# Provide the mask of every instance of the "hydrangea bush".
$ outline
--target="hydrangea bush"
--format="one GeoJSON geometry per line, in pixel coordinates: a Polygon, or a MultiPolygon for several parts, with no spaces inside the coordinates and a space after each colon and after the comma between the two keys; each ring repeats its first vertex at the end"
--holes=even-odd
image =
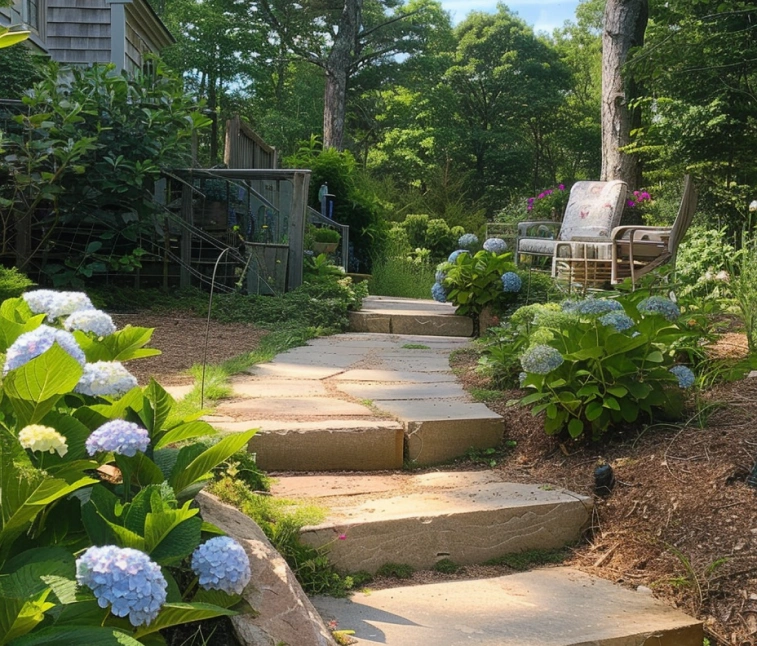
{"type": "Polygon", "coordinates": [[[694,372],[680,361],[687,347],[696,348],[698,333],[681,321],[678,305],[663,297],[636,293],[623,295],[615,299],[593,298],[565,302],[561,305],[533,305],[520,308],[497,334],[497,340],[485,349],[484,367],[513,383],[517,378],[521,387],[533,392],[520,399],[521,404],[531,406],[534,414],[545,413],[545,430],[549,435],[566,431],[573,439],[586,434],[597,440],[609,429],[637,421],[641,415],[649,419],[679,415],[683,400],[681,390],[693,387],[696,380],[694,372]]]}
{"type": "Polygon", "coordinates": [[[244,548],[201,519],[194,498],[211,476],[211,470],[247,445],[255,431],[233,434],[213,443],[206,440],[217,433],[207,422],[174,414],[172,397],[155,380],[142,389],[123,364],[159,352],[146,347],[153,330],[137,327],[116,330],[109,315],[94,309],[86,294],[37,290],[0,304],[0,352],[5,355],[0,406],[0,535],[0,643],[83,643],[83,639],[106,646],[162,643],[158,631],[169,626],[231,614],[251,574],[244,548]],[[192,567],[199,569],[199,588],[193,582],[192,567]]]}
{"type": "Polygon", "coordinates": [[[507,249],[505,241],[499,238],[490,238],[484,241],[482,250],[473,253],[479,242],[474,234],[465,234],[458,239],[459,248],[451,253],[447,261],[438,265],[436,273],[436,281],[431,290],[432,297],[439,302],[450,302],[455,305],[457,314],[470,316],[474,323],[474,337],[480,334],[480,317],[483,310],[488,307],[494,314],[499,314],[507,303],[512,302],[521,290],[522,280],[515,271],[515,266],[507,249]]]}

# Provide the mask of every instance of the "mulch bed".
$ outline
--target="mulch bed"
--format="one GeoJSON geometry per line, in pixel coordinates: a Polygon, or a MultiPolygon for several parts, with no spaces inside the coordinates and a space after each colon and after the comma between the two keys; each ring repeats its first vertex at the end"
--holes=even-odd
{"type": "MultiPolygon", "coordinates": [[[[691,418],[686,426],[635,426],[610,441],[586,445],[566,444],[545,435],[541,417],[534,418],[527,409],[507,406],[507,401],[524,396],[522,391],[505,392],[501,398],[486,405],[506,417],[507,439],[517,443],[509,456],[496,466],[511,481],[548,483],[593,496],[595,466],[607,462],[615,468],[616,486],[607,498],[597,497],[592,525],[583,544],[575,548],[566,563],[628,587],[646,586],[669,604],[703,620],[712,645],[757,646],[757,491],[745,483],[757,456],[757,378],[726,384],[709,392],[697,403],[706,412],[696,416],[697,402],[691,402],[691,418]]],[[[475,370],[475,358],[472,353],[458,356],[456,370],[467,387],[485,388],[488,384],[475,370]]],[[[719,355],[742,355],[746,343],[737,335],[728,335],[728,345],[719,355]]]]}
{"type": "MultiPolygon", "coordinates": [[[[112,314],[113,320],[119,328],[130,325],[155,329],[149,347],[161,349],[162,355],[129,361],[128,368],[137,378],[141,385],[147,384],[151,376],[163,385],[189,384],[193,380],[186,372],[192,365],[202,363],[205,356],[207,321],[183,312],[177,312],[172,314],[156,315],[150,313],[112,314]]],[[[211,320],[207,340],[207,363],[218,363],[255,349],[266,332],[250,324],[238,323],[220,323],[211,320]]]]}

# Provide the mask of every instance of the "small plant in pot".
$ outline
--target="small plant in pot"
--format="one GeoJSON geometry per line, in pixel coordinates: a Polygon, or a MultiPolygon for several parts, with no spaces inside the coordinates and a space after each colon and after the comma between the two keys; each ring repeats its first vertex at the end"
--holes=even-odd
{"type": "Polygon", "coordinates": [[[341,238],[339,232],[334,229],[324,227],[320,227],[315,230],[314,234],[313,251],[319,254],[326,254],[333,253],[336,249],[341,238]]]}

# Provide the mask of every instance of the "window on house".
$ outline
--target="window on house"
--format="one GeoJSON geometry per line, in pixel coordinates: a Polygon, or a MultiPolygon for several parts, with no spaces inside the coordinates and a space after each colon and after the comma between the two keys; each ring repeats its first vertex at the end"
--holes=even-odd
{"type": "Polygon", "coordinates": [[[24,0],[24,12],[23,19],[26,24],[33,29],[39,32],[40,28],[40,12],[42,0],[24,0]]]}

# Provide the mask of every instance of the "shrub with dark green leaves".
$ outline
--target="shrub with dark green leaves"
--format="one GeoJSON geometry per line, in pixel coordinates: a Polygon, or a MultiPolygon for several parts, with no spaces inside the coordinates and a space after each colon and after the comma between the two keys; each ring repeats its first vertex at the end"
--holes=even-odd
{"type": "Polygon", "coordinates": [[[545,430],[549,435],[566,431],[573,439],[586,434],[596,440],[610,429],[645,418],[677,416],[681,411],[683,389],[691,388],[696,380],[693,371],[679,361],[687,345],[697,346],[698,331],[688,328],[680,319],[679,307],[667,298],[642,294],[637,292],[614,299],[600,298],[565,302],[558,312],[554,307],[530,306],[515,313],[509,348],[520,354],[521,386],[533,392],[520,400],[520,404],[532,406],[533,414],[545,412],[545,430]]]}
{"type": "Polygon", "coordinates": [[[2,644],[92,644],[115,646],[164,643],[158,631],[185,623],[231,615],[250,576],[249,561],[242,547],[202,520],[194,498],[213,476],[213,470],[247,445],[255,430],[218,437],[216,430],[195,415],[185,419],[174,412],[172,397],[154,381],[142,389],[121,363],[159,353],[146,347],[153,330],[129,326],[117,331],[108,315],[95,309],[85,294],[38,290],[0,304],[0,351],[5,355],[0,412],[0,637],[2,644]],[[215,443],[197,441],[215,436],[215,443]]]}

